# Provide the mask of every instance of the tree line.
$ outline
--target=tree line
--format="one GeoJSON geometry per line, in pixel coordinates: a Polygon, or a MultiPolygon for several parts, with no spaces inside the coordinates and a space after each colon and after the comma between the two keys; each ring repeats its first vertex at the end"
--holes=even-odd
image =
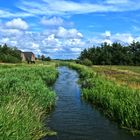
{"type": "Polygon", "coordinates": [[[48,56],[47,58],[46,56],[42,54],[43,55],[38,55],[38,59],[37,57],[38,60],[47,61],[51,61],[51,57],[48,56]]]}
{"type": "Polygon", "coordinates": [[[81,53],[79,57],[80,63],[87,61],[88,63],[91,62],[92,64],[99,65],[140,65],[140,42],[137,42],[133,41],[132,43],[126,46],[124,46],[119,43],[107,44],[106,42],[102,44],[100,45],[102,46],[94,46],[90,48],[86,49],[84,49],[81,53]]]}
{"type": "Polygon", "coordinates": [[[16,48],[12,48],[8,46],[6,45],[8,44],[3,44],[5,45],[0,45],[0,62],[14,63],[18,63],[21,62],[21,58],[20,51],[15,47],[16,48]]]}

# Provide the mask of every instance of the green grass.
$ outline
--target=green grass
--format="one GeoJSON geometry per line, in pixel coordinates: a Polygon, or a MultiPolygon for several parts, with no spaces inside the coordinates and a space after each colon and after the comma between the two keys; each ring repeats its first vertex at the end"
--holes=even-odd
{"type": "Polygon", "coordinates": [[[47,134],[49,134],[48,135],[52,133],[49,129],[45,128],[42,122],[45,115],[46,114],[52,109],[55,104],[56,95],[55,94],[48,86],[50,86],[55,80],[58,74],[54,66],[48,65],[50,66],[38,65],[31,65],[19,64],[17,65],[0,65],[0,120],[0,139],[3,140],[37,140],[43,136],[47,134]]]}
{"type": "Polygon", "coordinates": [[[93,70],[94,71],[99,74],[102,75],[103,75],[108,79],[113,81],[117,83],[115,84],[118,84],[123,86],[127,86],[134,89],[140,89],[140,67],[138,66],[92,66],[93,70]]]}
{"type": "Polygon", "coordinates": [[[119,85],[121,84],[116,84],[116,81],[113,81],[109,79],[105,76],[101,74],[96,72],[93,67],[88,67],[72,63],[63,63],[63,65],[66,65],[78,71],[80,75],[80,81],[82,88],[82,96],[88,101],[92,104],[100,108],[104,114],[112,120],[116,121],[121,127],[129,129],[131,132],[135,133],[135,132],[139,133],[140,131],[140,90],[131,88],[127,86],[119,85]]]}
{"type": "Polygon", "coordinates": [[[113,66],[114,68],[122,70],[127,70],[125,71],[138,73],[140,74],[140,66],[113,66]]]}

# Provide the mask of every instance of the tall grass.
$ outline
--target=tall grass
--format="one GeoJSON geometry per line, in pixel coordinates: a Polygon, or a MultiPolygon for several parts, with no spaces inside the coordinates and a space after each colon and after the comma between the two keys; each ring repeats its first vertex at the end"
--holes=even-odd
{"type": "Polygon", "coordinates": [[[57,72],[54,66],[16,66],[4,66],[0,65],[0,139],[3,140],[32,140],[30,139],[36,140],[47,134],[51,131],[45,129],[43,125],[42,120],[44,116],[47,112],[51,110],[55,103],[55,98],[56,96],[54,92],[49,88],[48,88],[47,84],[49,85],[53,83],[55,80],[57,76],[57,72]]]}
{"type": "Polygon", "coordinates": [[[96,73],[89,67],[82,66],[77,64],[70,63],[66,63],[63,65],[68,65],[68,66],[77,70],[80,74],[80,79],[82,87],[82,96],[88,101],[96,106],[98,106],[104,113],[107,116],[111,119],[119,123],[121,126],[130,130],[133,132],[140,132],[140,90],[135,90],[131,88],[123,86],[118,85],[114,82],[107,79],[103,76],[96,73]]]}

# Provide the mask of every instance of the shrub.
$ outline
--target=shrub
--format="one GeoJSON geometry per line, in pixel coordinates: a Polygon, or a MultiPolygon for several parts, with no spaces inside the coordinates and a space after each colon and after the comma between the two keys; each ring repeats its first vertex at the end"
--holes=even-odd
{"type": "Polygon", "coordinates": [[[15,48],[8,47],[6,44],[2,46],[0,46],[0,62],[13,63],[17,63],[21,62],[21,59],[20,52],[15,48]]]}
{"type": "Polygon", "coordinates": [[[87,66],[91,66],[92,65],[92,61],[86,58],[86,59],[80,61],[80,63],[87,66]]]}

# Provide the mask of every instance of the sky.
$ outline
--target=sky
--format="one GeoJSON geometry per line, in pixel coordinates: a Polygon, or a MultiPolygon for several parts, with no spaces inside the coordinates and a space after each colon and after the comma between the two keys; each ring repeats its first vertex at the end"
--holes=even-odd
{"type": "Polygon", "coordinates": [[[90,47],[99,45],[104,42],[111,43],[115,42],[119,42],[123,44],[130,44],[133,40],[140,41],[140,0],[0,0],[0,45],[5,43],[12,47],[16,46],[19,49],[23,51],[31,51],[38,55],[42,55],[48,56],[55,59],[73,59],[77,58],[82,50],[90,47]]]}

